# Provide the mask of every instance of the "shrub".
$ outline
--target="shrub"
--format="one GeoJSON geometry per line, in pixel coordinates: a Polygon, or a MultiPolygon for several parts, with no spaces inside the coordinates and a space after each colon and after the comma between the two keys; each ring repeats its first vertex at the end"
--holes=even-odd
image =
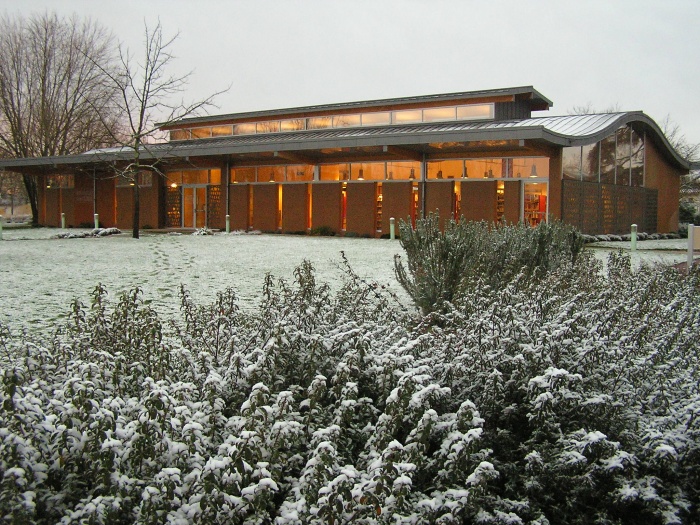
{"type": "Polygon", "coordinates": [[[700,377],[698,362],[698,327],[700,323],[700,272],[684,276],[674,270],[646,267],[633,271],[628,257],[613,253],[604,274],[596,261],[584,256],[534,277],[526,267],[501,287],[465,286],[459,304],[441,313],[442,324],[410,317],[374,284],[361,281],[348,267],[338,292],[317,281],[310,263],[297,268],[293,283],[266,277],[258,310],[243,313],[232,290],[222,291],[211,305],[198,305],[181,289],[181,318],[163,322],[143,301],[137,289],[112,301],[102,287],[95,289],[90,309],[74,301],[70,320],[51,341],[35,341],[0,330],[0,517],[11,523],[271,523],[282,524],[331,523],[571,523],[697,523],[700,500],[700,377]]]}
{"type": "Polygon", "coordinates": [[[313,236],[335,236],[336,234],[335,230],[329,226],[320,226],[311,229],[310,234],[313,236]]]}
{"type": "Polygon", "coordinates": [[[574,263],[584,246],[584,237],[571,227],[557,222],[539,224],[535,229],[523,224],[511,226],[500,224],[493,225],[485,222],[447,221],[441,232],[438,214],[430,214],[427,218],[418,220],[414,229],[407,221],[400,221],[401,244],[406,253],[407,266],[403,265],[400,256],[395,257],[395,272],[397,279],[424,314],[449,309],[449,303],[457,302],[467,286],[487,286],[501,287],[523,271],[528,277],[538,277],[560,267],[574,263]]]}

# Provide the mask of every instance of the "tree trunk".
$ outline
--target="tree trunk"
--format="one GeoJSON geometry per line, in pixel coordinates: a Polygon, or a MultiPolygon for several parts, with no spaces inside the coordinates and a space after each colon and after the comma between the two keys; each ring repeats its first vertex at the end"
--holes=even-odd
{"type": "Polygon", "coordinates": [[[135,239],[139,239],[140,208],[140,201],[139,190],[138,177],[137,175],[133,188],[133,214],[132,237],[135,239]]]}
{"type": "Polygon", "coordinates": [[[32,227],[38,227],[39,225],[38,189],[37,177],[34,175],[24,174],[22,176],[26,192],[31,207],[32,215],[32,227]]]}

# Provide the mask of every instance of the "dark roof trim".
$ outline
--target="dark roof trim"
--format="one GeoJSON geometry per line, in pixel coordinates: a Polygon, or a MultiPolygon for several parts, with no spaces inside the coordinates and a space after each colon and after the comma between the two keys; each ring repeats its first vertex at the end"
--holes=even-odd
{"type": "Polygon", "coordinates": [[[425,102],[445,102],[473,98],[525,95],[530,95],[532,100],[549,108],[554,104],[531,86],[523,86],[509,88],[419,96],[339,103],[247,112],[208,116],[186,118],[173,122],[159,124],[165,129],[186,125],[212,123],[234,120],[246,120],[270,117],[281,117],[298,114],[348,110],[356,108],[360,109],[393,105],[414,104],[425,102]]]}

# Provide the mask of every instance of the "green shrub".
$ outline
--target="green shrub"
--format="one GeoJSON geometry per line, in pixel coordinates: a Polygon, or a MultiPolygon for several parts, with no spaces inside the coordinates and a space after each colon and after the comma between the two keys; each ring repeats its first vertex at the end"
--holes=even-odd
{"type": "Polygon", "coordinates": [[[512,226],[482,222],[456,221],[447,221],[441,231],[438,214],[431,214],[426,218],[418,220],[414,229],[409,222],[401,220],[399,224],[401,244],[406,253],[407,266],[403,264],[399,255],[395,259],[395,272],[397,279],[424,314],[435,311],[442,312],[452,303],[457,303],[467,287],[480,286],[502,287],[516,277],[537,278],[562,266],[571,265],[580,254],[584,244],[583,237],[571,227],[558,222],[548,223],[543,222],[534,228],[521,224],[512,226]]]}
{"type": "Polygon", "coordinates": [[[257,310],[242,311],[232,290],[222,291],[210,305],[197,305],[182,287],[180,318],[162,320],[144,304],[137,289],[111,301],[102,286],[95,289],[89,309],[75,301],[69,322],[48,342],[0,330],[0,514],[7,523],[68,524],[236,523],[315,524],[529,523],[616,524],[697,523],[700,512],[700,368],[698,364],[700,313],[700,270],[687,276],[667,267],[632,269],[629,257],[613,253],[605,273],[594,259],[579,256],[572,265],[558,264],[530,279],[525,269],[501,286],[465,286],[459,303],[441,313],[442,324],[406,315],[376,284],[364,282],[348,267],[338,292],[318,280],[309,262],[296,269],[293,282],[266,277],[257,310]]]}
{"type": "Polygon", "coordinates": [[[310,234],[313,236],[335,236],[336,234],[335,230],[329,226],[320,226],[311,229],[310,234]]]}

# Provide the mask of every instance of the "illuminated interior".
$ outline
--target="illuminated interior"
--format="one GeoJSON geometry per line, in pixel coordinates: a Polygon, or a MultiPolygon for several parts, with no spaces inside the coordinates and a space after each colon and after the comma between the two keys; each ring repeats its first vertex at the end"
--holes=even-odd
{"type": "Polygon", "coordinates": [[[213,138],[224,136],[273,133],[332,128],[393,125],[428,122],[483,120],[490,120],[494,118],[494,103],[477,104],[404,110],[367,112],[303,118],[266,120],[257,122],[248,122],[236,124],[194,127],[170,130],[170,141],[213,138]]]}

